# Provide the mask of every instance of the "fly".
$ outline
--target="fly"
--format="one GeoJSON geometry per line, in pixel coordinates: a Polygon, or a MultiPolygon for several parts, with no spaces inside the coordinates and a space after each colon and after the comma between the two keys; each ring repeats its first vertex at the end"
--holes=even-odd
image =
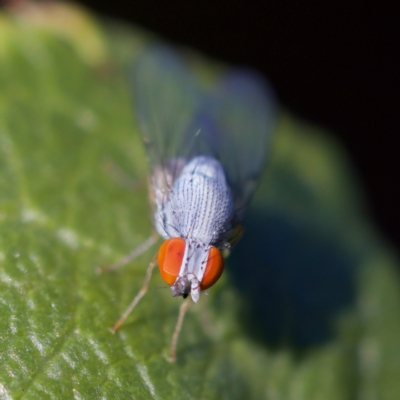
{"type": "MultiPolygon", "coordinates": [[[[195,303],[199,301],[200,293],[214,285],[220,277],[224,268],[223,250],[228,248],[240,237],[243,214],[265,164],[275,112],[274,96],[263,79],[253,71],[245,69],[234,69],[229,71],[210,87],[201,86],[182,58],[171,48],[159,46],[148,49],[137,59],[132,71],[132,87],[136,114],[150,164],[150,197],[154,210],[154,225],[156,233],[129,254],[107,269],[113,270],[129,262],[152,246],[157,240],[158,235],[164,239],[156,258],[150,263],[141,289],[127,309],[111,330],[117,330],[147,291],[153,269],[158,264],[162,278],[171,288],[174,296],[190,297],[195,303]]],[[[189,305],[188,298],[181,306],[178,320],[172,340],[169,359],[175,361],[177,341],[185,313],[189,305]]]]}

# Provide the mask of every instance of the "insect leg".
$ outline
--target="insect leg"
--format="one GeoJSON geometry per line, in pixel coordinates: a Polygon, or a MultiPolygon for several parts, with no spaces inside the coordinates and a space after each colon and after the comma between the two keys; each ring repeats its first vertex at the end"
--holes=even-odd
{"type": "Polygon", "coordinates": [[[149,265],[147,269],[145,277],[141,288],[131,303],[127,308],[119,319],[110,330],[114,333],[121,326],[132,311],[146,293],[149,285],[152,273],[154,268],[157,264],[157,255],[155,255],[149,265]]]}
{"type": "Polygon", "coordinates": [[[155,231],[151,236],[141,243],[130,252],[117,261],[117,262],[106,267],[97,267],[95,272],[99,274],[103,273],[107,273],[115,270],[126,265],[127,264],[132,261],[145,252],[157,242],[158,238],[158,235],[155,231]]]}
{"type": "Polygon", "coordinates": [[[175,328],[172,338],[170,348],[169,355],[167,359],[170,362],[175,362],[176,360],[176,352],[177,344],[179,336],[183,323],[183,322],[186,312],[190,306],[192,302],[191,303],[191,299],[189,296],[181,305],[179,311],[178,319],[175,328]]]}

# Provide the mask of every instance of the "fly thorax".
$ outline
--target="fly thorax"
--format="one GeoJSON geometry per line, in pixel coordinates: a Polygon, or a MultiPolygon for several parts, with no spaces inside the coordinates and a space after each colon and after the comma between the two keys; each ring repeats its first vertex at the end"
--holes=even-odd
{"type": "Polygon", "coordinates": [[[226,180],[221,164],[215,158],[204,156],[196,156],[182,168],[180,175],[175,181],[168,195],[168,199],[165,203],[163,209],[158,211],[158,220],[162,222],[162,227],[157,229],[164,230],[164,236],[179,236],[185,239],[190,239],[209,244],[215,244],[220,242],[232,218],[233,212],[233,201],[231,192],[226,180]]]}

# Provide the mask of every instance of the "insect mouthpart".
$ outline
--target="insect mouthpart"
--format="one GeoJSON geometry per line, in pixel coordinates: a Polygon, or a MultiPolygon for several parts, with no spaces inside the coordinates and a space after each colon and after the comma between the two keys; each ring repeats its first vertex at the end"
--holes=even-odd
{"type": "Polygon", "coordinates": [[[171,288],[173,292],[173,296],[176,297],[182,296],[185,300],[189,295],[189,294],[197,296],[194,294],[199,291],[199,283],[196,277],[192,274],[189,274],[192,276],[189,278],[186,276],[178,278],[177,282],[173,285],[172,284],[171,288]]]}

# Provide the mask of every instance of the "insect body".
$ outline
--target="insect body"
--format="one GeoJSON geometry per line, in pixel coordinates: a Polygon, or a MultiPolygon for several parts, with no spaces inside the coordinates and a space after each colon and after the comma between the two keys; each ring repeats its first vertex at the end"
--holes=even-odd
{"type": "MultiPolygon", "coordinates": [[[[272,95],[262,78],[251,70],[239,69],[230,71],[210,87],[200,85],[183,60],[171,48],[155,47],[144,52],[137,60],[132,75],[132,85],[136,114],[150,163],[150,190],[154,208],[154,223],[156,231],[165,239],[159,250],[157,258],[162,278],[171,287],[174,296],[191,297],[195,303],[199,300],[200,292],[214,285],[222,274],[224,263],[221,251],[234,242],[241,231],[240,226],[244,211],[253,192],[265,162],[275,108],[272,95]]],[[[146,291],[154,263],[149,267],[143,287],[113,329],[118,328],[146,291]]],[[[134,252],[111,268],[124,264],[139,253],[134,252]]],[[[176,337],[181,325],[183,314],[181,307],[181,317],[177,324],[176,337]]],[[[171,354],[175,352],[176,339],[171,348],[171,354]]],[[[147,249],[147,244],[140,249],[147,249]]]]}
{"type": "Polygon", "coordinates": [[[158,261],[161,273],[164,279],[171,287],[175,296],[181,295],[185,297],[190,294],[195,303],[199,300],[200,291],[209,287],[219,279],[223,269],[223,259],[220,253],[220,249],[227,245],[225,236],[230,227],[234,212],[233,197],[227,183],[222,166],[216,159],[206,156],[196,156],[185,165],[166,197],[162,196],[156,200],[157,210],[155,215],[156,229],[167,241],[163,244],[159,253],[158,261]]]}

